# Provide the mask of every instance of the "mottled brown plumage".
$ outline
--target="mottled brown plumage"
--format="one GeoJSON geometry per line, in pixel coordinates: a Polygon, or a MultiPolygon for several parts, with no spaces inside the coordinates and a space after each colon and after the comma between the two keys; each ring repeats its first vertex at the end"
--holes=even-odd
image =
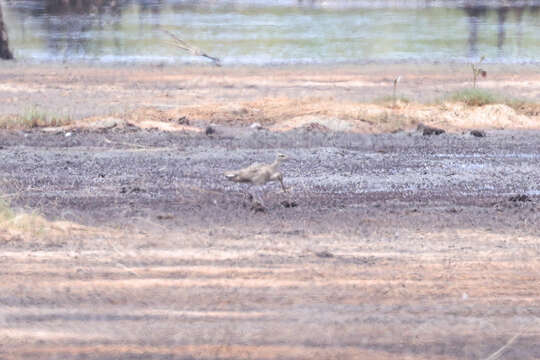
{"type": "Polygon", "coordinates": [[[279,154],[273,163],[269,164],[254,163],[248,167],[238,170],[224,172],[225,177],[230,180],[239,183],[246,183],[254,185],[263,185],[271,181],[279,181],[285,193],[288,189],[284,186],[282,173],[278,171],[280,164],[287,159],[287,156],[283,154],[279,154]]]}

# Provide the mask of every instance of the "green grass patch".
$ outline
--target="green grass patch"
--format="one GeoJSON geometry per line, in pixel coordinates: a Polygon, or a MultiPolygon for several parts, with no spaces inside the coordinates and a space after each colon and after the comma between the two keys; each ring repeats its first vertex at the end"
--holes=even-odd
{"type": "Polygon", "coordinates": [[[445,101],[456,102],[461,102],[471,106],[481,106],[491,104],[503,104],[509,106],[517,112],[529,116],[536,116],[540,115],[540,104],[536,103],[531,100],[521,98],[509,97],[498,93],[476,88],[468,88],[451,93],[446,97],[437,103],[441,103],[445,101]]]}
{"type": "Polygon", "coordinates": [[[466,104],[470,106],[481,106],[490,104],[503,103],[505,102],[503,98],[499,95],[489,91],[481,89],[475,88],[469,88],[454,92],[449,95],[446,100],[454,102],[461,102],[466,104]]]}

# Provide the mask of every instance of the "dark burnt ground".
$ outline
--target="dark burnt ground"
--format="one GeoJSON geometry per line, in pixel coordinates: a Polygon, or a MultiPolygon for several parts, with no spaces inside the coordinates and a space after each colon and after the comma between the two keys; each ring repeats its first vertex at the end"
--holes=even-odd
{"type": "Polygon", "coordinates": [[[34,209],[51,219],[67,219],[81,224],[125,230],[125,236],[106,239],[106,235],[65,241],[52,248],[19,246],[3,242],[0,293],[0,354],[6,358],[164,359],[215,358],[297,359],[332,358],[409,359],[485,359],[517,334],[521,334],[505,353],[505,359],[531,359],[540,358],[540,246],[540,133],[495,131],[482,138],[464,134],[424,136],[418,133],[371,135],[301,132],[282,133],[222,128],[212,136],[135,130],[82,133],[4,132],[0,134],[0,176],[3,190],[15,208],[34,209]],[[271,161],[279,151],[292,158],[283,167],[286,185],[293,188],[290,196],[278,193],[278,184],[267,185],[264,197],[267,211],[254,213],[244,199],[241,185],[230,183],[222,176],[223,171],[243,167],[255,161],[271,161]],[[297,207],[282,207],[283,200],[296,203],[297,207]]]}
{"type": "Polygon", "coordinates": [[[485,139],[463,134],[446,134],[438,136],[422,136],[417,133],[405,133],[374,135],[313,133],[300,131],[281,134],[252,130],[222,129],[212,136],[148,131],[90,133],[82,132],[47,134],[39,131],[2,133],[0,147],[1,176],[4,181],[4,192],[16,194],[12,205],[34,209],[53,219],[65,219],[89,225],[133,224],[133,218],[157,219],[169,214],[166,226],[244,225],[249,226],[283,223],[295,226],[295,222],[311,222],[312,226],[356,228],[367,214],[395,214],[399,217],[420,212],[427,223],[435,226],[464,222],[470,225],[536,232],[529,224],[540,220],[536,208],[540,194],[540,140],[537,132],[491,132],[485,139]],[[244,167],[255,161],[271,162],[277,152],[286,153],[291,158],[283,167],[286,185],[293,188],[290,197],[280,193],[278,184],[266,185],[263,196],[268,209],[265,214],[253,213],[244,199],[245,186],[228,182],[222,175],[224,171],[244,167]],[[286,208],[279,204],[285,200],[295,202],[298,207],[286,208]],[[515,195],[526,195],[526,201],[508,200],[515,195]],[[451,215],[441,217],[441,212],[451,215]]]}

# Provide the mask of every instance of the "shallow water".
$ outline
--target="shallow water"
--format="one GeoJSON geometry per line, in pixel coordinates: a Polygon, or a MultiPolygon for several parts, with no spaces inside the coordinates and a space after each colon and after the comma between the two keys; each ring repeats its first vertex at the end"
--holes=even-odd
{"type": "Polygon", "coordinates": [[[167,44],[167,36],[160,29],[169,29],[186,41],[221,59],[224,64],[364,63],[372,62],[466,62],[485,54],[488,62],[519,63],[540,63],[540,1],[519,2],[520,6],[501,7],[498,1],[475,2],[474,6],[466,1],[295,1],[291,0],[265,1],[185,1],[175,0],[101,1],[102,5],[91,5],[94,1],[82,1],[83,5],[74,5],[75,1],[36,0],[4,1],[4,16],[7,24],[11,47],[18,59],[41,62],[78,61],[100,62],[189,63],[209,62],[207,59],[192,56],[167,44]]]}

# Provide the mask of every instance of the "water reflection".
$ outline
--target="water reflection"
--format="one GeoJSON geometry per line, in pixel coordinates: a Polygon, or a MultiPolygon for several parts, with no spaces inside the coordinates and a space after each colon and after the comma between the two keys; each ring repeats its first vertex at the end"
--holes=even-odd
{"type": "Polygon", "coordinates": [[[145,17],[149,17],[151,20],[152,27],[156,28],[160,28],[160,13],[163,6],[164,5],[162,0],[142,0],[138,2],[139,8],[139,27],[142,31],[145,17]]]}
{"type": "Polygon", "coordinates": [[[9,44],[7,32],[7,28],[5,25],[3,18],[3,16],[2,5],[0,1],[0,59],[2,59],[9,60],[13,58],[13,56],[9,47],[9,44]]]}
{"type": "Polygon", "coordinates": [[[469,47],[469,56],[475,56],[478,51],[477,47],[478,39],[478,29],[480,18],[486,15],[487,11],[487,8],[483,6],[476,6],[472,7],[468,6],[464,8],[468,18],[469,28],[469,35],[468,39],[469,47]]]}
{"type": "Polygon", "coordinates": [[[472,57],[486,54],[490,57],[504,58],[508,61],[519,61],[525,47],[528,62],[540,57],[540,46],[536,34],[540,29],[536,16],[540,5],[540,1],[463,1],[458,3],[450,1],[433,1],[417,2],[418,8],[396,6],[396,2],[374,1],[346,1],[322,2],[315,0],[278,0],[276,6],[260,0],[249,1],[143,0],[4,0],[11,15],[9,23],[15,35],[14,48],[19,55],[42,59],[84,60],[109,58],[130,61],[172,57],[173,51],[159,48],[156,40],[160,40],[157,29],[165,28],[178,30],[200,44],[222,52],[221,57],[234,61],[272,62],[278,48],[279,59],[285,62],[309,61],[310,57],[319,62],[353,62],[358,59],[389,60],[435,60],[472,57]],[[464,36],[467,52],[459,49],[457,29],[464,36]],[[404,27],[409,33],[403,44],[400,40],[404,27]],[[425,28],[415,22],[420,19],[434,28],[425,28]],[[454,29],[444,29],[446,22],[454,22],[454,29]],[[46,49],[36,48],[37,38],[46,49]],[[468,25],[460,31],[459,25],[463,20],[468,25]],[[137,24],[135,36],[133,24],[137,24]]]}
{"type": "Polygon", "coordinates": [[[105,30],[105,24],[109,24],[112,31],[107,31],[112,40],[115,51],[121,53],[121,43],[120,39],[122,11],[128,5],[130,1],[114,0],[99,0],[95,1],[79,0],[46,0],[44,1],[27,1],[31,3],[41,3],[43,7],[36,5],[29,6],[30,12],[26,16],[42,19],[40,23],[45,34],[44,38],[48,49],[51,54],[61,54],[65,61],[71,57],[83,58],[92,53],[99,56],[106,40],[103,36],[93,36],[92,31],[102,34],[105,30]]]}
{"type": "Polygon", "coordinates": [[[480,22],[489,15],[490,11],[496,12],[497,16],[497,48],[499,56],[503,55],[504,46],[506,35],[506,24],[509,16],[514,16],[517,29],[515,38],[517,43],[517,47],[521,49],[523,33],[523,15],[526,10],[530,10],[533,13],[537,13],[539,6],[524,6],[523,2],[515,1],[509,1],[490,9],[487,5],[479,5],[474,2],[470,2],[464,6],[464,10],[468,18],[469,28],[469,36],[468,40],[469,48],[469,56],[473,57],[478,56],[478,27],[480,22]],[[517,5],[511,6],[512,2],[517,5]]]}

